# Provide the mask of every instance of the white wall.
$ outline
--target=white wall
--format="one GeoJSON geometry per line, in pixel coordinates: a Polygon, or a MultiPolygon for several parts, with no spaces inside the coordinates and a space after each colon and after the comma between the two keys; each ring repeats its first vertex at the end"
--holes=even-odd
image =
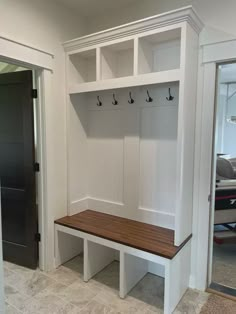
{"type": "Polygon", "coordinates": [[[236,37],[236,18],[235,20],[236,0],[229,0],[225,1],[219,0],[193,0],[192,3],[199,15],[203,21],[206,27],[202,33],[201,39],[201,43],[208,43],[219,42],[217,41],[232,39],[236,37]]]}
{"type": "Polygon", "coordinates": [[[50,134],[48,134],[48,139],[50,147],[50,158],[47,162],[50,180],[50,199],[49,203],[53,205],[51,209],[56,219],[66,214],[67,206],[67,185],[66,162],[66,113],[65,108],[66,104],[65,97],[65,61],[64,52],[60,42],[82,35],[85,31],[84,20],[72,11],[52,1],[44,0],[1,0],[0,5],[1,16],[0,21],[0,36],[4,36],[17,41],[31,45],[43,50],[53,53],[55,56],[54,61],[53,82],[52,86],[53,94],[53,102],[49,105],[48,116],[50,124],[50,134]]]}

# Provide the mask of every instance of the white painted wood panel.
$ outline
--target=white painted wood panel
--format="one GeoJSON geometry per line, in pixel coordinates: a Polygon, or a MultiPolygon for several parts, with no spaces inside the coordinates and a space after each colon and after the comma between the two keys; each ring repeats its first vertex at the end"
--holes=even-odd
{"type": "Polygon", "coordinates": [[[89,115],[88,146],[88,176],[89,180],[88,187],[88,194],[90,198],[92,198],[109,201],[123,204],[123,183],[124,161],[124,132],[123,119],[124,115],[123,110],[95,110],[93,111],[89,111],[89,115]]]}
{"type": "Polygon", "coordinates": [[[168,84],[139,87],[128,89],[121,89],[108,92],[93,93],[75,96],[71,97],[71,114],[69,152],[70,160],[70,214],[89,208],[103,212],[158,225],[169,228],[174,229],[175,215],[176,171],[176,150],[178,111],[179,83],[168,84]],[[172,101],[167,100],[169,86],[174,97],[172,101]],[[147,88],[154,101],[150,103],[146,102],[147,97],[147,88]],[[132,104],[128,103],[130,91],[134,100],[132,104]],[[114,93],[119,105],[112,105],[114,93]],[[98,101],[97,95],[103,106],[97,106],[98,101]]]}
{"type": "Polygon", "coordinates": [[[70,214],[78,212],[87,208],[91,208],[99,211],[158,225],[174,229],[176,174],[176,144],[178,112],[178,96],[179,92],[178,83],[167,84],[115,90],[109,93],[104,92],[79,95],[71,97],[71,108],[69,112],[72,115],[69,128],[71,133],[69,145],[70,167],[70,214]],[[174,99],[170,102],[166,100],[169,86],[174,99]],[[154,101],[147,104],[147,88],[154,101]],[[133,104],[128,103],[130,91],[134,100],[133,104]],[[119,105],[112,105],[114,93],[119,105]],[[102,106],[97,106],[99,96],[102,106]]]}
{"type": "Polygon", "coordinates": [[[174,40],[172,41],[168,41],[161,44],[158,44],[154,46],[153,57],[153,72],[164,71],[166,71],[174,69],[178,69],[180,66],[180,40],[174,40]]]}
{"type": "Polygon", "coordinates": [[[69,161],[68,166],[68,175],[69,185],[68,189],[69,203],[69,214],[71,215],[79,211],[87,209],[86,202],[87,195],[88,191],[88,157],[87,124],[88,123],[86,101],[85,95],[75,95],[69,98],[68,118],[68,157],[69,161]]]}
{"type": "MultiPolygon", "coordinates": [[[[169,213],[175,213],[176,187],[176,155],[178,108],[173,106],[161,107],[155,107],[143,108],[141,113],[140,144],[140,197],[139,206],[144,210],[148,210],[161,211],[169,213]]],[[[157,224],[156,220],[154,223],[157,224]]]]}

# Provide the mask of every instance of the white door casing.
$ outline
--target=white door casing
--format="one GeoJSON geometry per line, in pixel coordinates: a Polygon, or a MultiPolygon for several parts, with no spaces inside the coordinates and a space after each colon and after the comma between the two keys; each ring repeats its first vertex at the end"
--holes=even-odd
{"type": "Polygon", "coordinates": [[[195,149],[194,190],[193,242],[192,251],[192,272],[190,286],[204,291],[209,284],[211,276],[208,272],[212,268],[208,266],[212,261],[212,246],[213,230],[212,226],[213,222],[213,208],[210,207],[209,196],[211,193],[212,169],[213,155],[212,157],[213,147],[215,99],[216,83],[216,68],[217,64],[236,60],[236,40],[227,41],[205,45],[200,47],[199,77],[198,84],[197,116],[196,127],[195,149]]]}
{"type": "MultiPolygon", "coordinates": [[[[48,145],[50,134],[48,119],[48,112],[50,109],[50,104],[52,103],[51,86],[53,72],[53,54],[47,52],[23,43],[17,42],[8,38],[0,36],[0,60],[3,61],[24,66],[35,71],[36,75],[36,83],[39,90],[39,96],[37,102],[37,124],[38,128],[37,133],[38,136],[37,141],[37,157],[40,164],[40,171],[38,177],[38,193],[39,231],[41,234],[41,241],[39,245],[39,267],[43,270],[49,270],[54,268],[54,223],[53,214],[49,208],[53,208],[50,204],[50,189],[48,190],[49,175],[50,175],[47,165],[47,161],[50,160],[48,145]]],[[[3,258],[0,255],[0,264],[3,258]]]]}

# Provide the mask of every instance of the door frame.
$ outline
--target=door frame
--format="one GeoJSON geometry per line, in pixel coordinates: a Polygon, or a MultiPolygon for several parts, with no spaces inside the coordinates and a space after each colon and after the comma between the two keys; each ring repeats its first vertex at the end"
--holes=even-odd
{"type": "Polygon", "coordinates": [[[217,74],[216,70],[219,63],[231,62],[235,62],[236,58],[236,40],[229,40],[200,46],[199,61],[199,71],[198,88],[197,111],[195,151],[194,200],[193,207],[194,211],[193,216],[193,233],[192,264],[192,273],[190,286],[204,291],[209,285],[211,280],[213,245],[213,237],[214,209],[212,195],[212,170],[214,166],[213,148],[214,142],[215,106],[215,99],[217,74]]]}
{"type": "Polygon", "coordinates": [[[24,43],[17,42],[5,37],[0,37],[0,61],[12,63],[32,70],[34,74],[35,86],[38,90],[38,98],[36,101],[37,137],[38,144],[37,159],[40,164],[40,171],[37,176],[38,194],[38,218],[39,232],[41,235],[41,240],[39,243],[39,267],[41,270],[48,271],[54,269],[54,216],[51,209],[51,198],[48,192],[49,170],[47,166],[47,162],[50,158],[49,153],[49,138],[48,113],[52,99],[52,88],[51,90],[53,71],[53,54],[31,46],[24,43]]]}

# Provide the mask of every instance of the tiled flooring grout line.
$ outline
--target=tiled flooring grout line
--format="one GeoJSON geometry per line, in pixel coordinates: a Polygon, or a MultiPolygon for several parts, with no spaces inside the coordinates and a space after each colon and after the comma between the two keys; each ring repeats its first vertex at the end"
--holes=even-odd
{"type": "MultiPolygon", "coordinates": [[[[15,306],[9,303],[9,305],[17,311],[17,312],[24,313],[24,312],[19,309],[15,306]]],[[[6,308],[7,310],[8,305],[6,308]]]]}

